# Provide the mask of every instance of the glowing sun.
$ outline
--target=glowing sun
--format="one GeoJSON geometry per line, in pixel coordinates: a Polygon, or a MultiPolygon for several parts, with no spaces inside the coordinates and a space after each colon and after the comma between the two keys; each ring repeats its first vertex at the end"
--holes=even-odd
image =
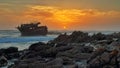
{"type": "Polygon", "coordinates": [[[62,28],[67,29],[67,27],[65,26],[62,28]]]}

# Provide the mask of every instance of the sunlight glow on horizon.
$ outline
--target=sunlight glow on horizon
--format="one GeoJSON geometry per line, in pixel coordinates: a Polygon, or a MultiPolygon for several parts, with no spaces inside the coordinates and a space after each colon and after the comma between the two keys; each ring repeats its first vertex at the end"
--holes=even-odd
{"type": "Polygon", "coordinates": [[[51,31],[52,30],[54,29],[57,30],[72,30],[72,29],[76,30],[79,29],[77,30],[84,29],[93,29],[98,28],[98,27],[102,29],[102,28],[98,26],[100,26],[104,27],[104,29],[109,27],[110,29],[114,25],[118,25],[120,23],[119,18],[120,20],[120,11],[111,10],[107,11],[102,11],[98,9],[72,9],[64,8],[49,6],[33,5],[27,5],[25,10],[21,11],[22,12],[14,13],[17,11],[12,10],[0,9],[0,10],[4,10],[4,12],[2,11],[0,11],[1,16],[0,18],[1,22],[6,22],[6,24],[2,23],[3,24],[10,27],[8,23],[7,25],[7,22],[10,22],[11,26],[14,27],[19,24],[24,23],[22,22],[36,21],[40,21],[43,25],[47,25],[51,31]]]}

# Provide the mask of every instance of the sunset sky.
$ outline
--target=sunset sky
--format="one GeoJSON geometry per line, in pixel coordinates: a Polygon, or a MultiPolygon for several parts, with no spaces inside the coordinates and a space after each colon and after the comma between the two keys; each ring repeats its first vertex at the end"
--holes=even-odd
{"type": "Polygon", "coordinates": [[[50,31],[51,30],[102,30],[107,31],[105,30],[112,31],[120,31],[120,0],[0,0],[0,30],[8,30],[15,29],[15,27],[23,23],[28,23],[34,21],[39,21],[43,24],[40,25],[47,25],[50,31]]]}

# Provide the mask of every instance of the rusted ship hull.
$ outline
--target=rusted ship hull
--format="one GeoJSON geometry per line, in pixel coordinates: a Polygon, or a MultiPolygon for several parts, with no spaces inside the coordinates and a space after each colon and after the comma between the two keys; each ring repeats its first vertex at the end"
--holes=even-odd
{"type": "Polygon", "coordinates": [[[38,36],[42,35],[43,36],[47,35],[48,31],[44,31],[38,30],[40,31],[21,31],[21,36],[38,36]]]}
{"type": "Polygon", "coordinates": [[[32,23],[28,24],[22,24],[22,25],[17,27],[17,29],[21,32],[21,36],[34,36],[43,35],[47,35],[48,31],[47,28],[48,30],[47,26],[37,26],[41,23],[32,23]]]}

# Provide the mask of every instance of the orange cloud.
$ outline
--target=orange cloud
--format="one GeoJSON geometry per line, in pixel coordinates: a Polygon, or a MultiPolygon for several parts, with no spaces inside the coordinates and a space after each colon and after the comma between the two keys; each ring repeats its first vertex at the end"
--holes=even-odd
{"type": "Polygon", "coordinates": [[[102,21],[108,21],[108,19],[115,17],[120,18],[120,12],[118,11],[102,11],[95,9],[67,9],[56,7],[44,6],[40,6],[36,5],[38,6],[28,6],[28,11],[27,9],[25,13],[24,11],[24,15],[26,15],[26,18],[34,19],[33,18],[36,20],[40,20],[41,22],[41,20],[51,28],[53,29],[55,28],[60,29],[64,29],[65,27],[71,29],[73,29],[75,27],[77,27],[77,29],[81,27],[79,26],[86,28],[84,27],[89,27],[89,25],[91,26],[93,25],[100,24],[100,22],[97,23],[97,21],[101,21],[101,25],[102,24],[106,23],[102,21]],[[75,26],[72,28],[71,26],[75,26]]]}
{"type": "Polygon", "coordinates": [[[14,22],[16,22],[13,24],[17,24],[21,22],[23,22],[21,23],[28,21],[26,22],[33,21],[40,21],[44,23],[42,24],[46,24],[49,28],[50,29],[86,29],[91,27],[91,29],[95,29],[92,27],[96,26],[94,27],[101,25],[101,24],[104,25],[110,23],[112,23],[113,24],[115,20],[119,20],[120,18],[120,11],[112,11],[114,10],[108,11],[102,11],[95,9],[68,9],[56,7],[34,5],[29,5],[23,12],[23,10],[17,14],[13,14],[16,12],[14,11],[10,11],[6,9],[7,10],[0,9],[1,10],[2,10],[1,12],[0,10],[0,14],[2,14],[2,16],[0,18],[2,17],[2,18],[6,19],[6,17],[9,21],[14,22]],[[111,21],[113,22],[110,22],[111,21]]]}

